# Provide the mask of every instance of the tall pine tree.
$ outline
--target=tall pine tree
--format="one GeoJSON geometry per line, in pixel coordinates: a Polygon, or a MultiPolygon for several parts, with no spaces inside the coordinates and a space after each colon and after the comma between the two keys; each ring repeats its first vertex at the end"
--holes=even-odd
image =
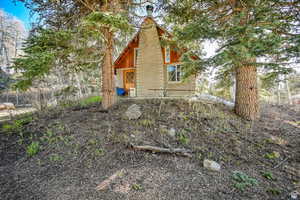
{"type": "Polygon", "coordinates": [[[223,71],[230,71],[234,72],[236,78],[235,111],[238,115],[250,120],[254,120],[258,118],[259,114],[259,104],[257,80],[257,68],[260,67],[271,69],[277,73],[287,73],[290,69],[288,65],[293,57],[299,56],[300,39],[299,34],[299,22],[300,2],[296,0],[285,1],[281,0],[196,0],[167,0],[165,5],[170,14],[168,19],[175,24],[181,24],[176,27],[176,39],[181,41],[190,42],[209,40],[218,41],[220,47],[217,51],[216,55],[201,63],[220,68],[223,71]]]}
{"type": "MultiPolygon", "coordinates": [[[[117,31],[125,32],[130,30],[129,17],[137,8],[147,3],[133,0],[52,0],[17,0],[25,3],[26,6],[34,13],[35,13],[39,21],[34,30],[40,30],[41,27],[56,32],[66,32],[71,34],[75,37],[77,37],[81,34],[73,34],[77,32],[83,32],[102,39],[103,46],[98,49],[100,55],[104,55],[101,63],[97,61],[97,64],[102,67],[102,108],[107,109],[110,107],[116,102],[114,81],[113,74],[113,55],[115,35],[117,31]]],[[[34,78],[39,78],[51,71],[48,69],[43,71],[43,65],[33,63],[35,55],[27,55],[21,60],[17,60],[16,69],[22,69],[24,75],[29,75],[25,79],[29,80],[28,83],[31,83],[34,78]],[[33,72],[35,73],[26,73],[32,71],[32,67],[39,68],[33,72]],[[27,60],[28,56],[31,60],[27,60]]],[[[63,51],[59,58],[65,58],[74,53],[72,48],[69,48],[68,51],[63,51]]],[[[56,61],[57,57],[54,57],[47,62],[47,67],[51,68],[56,61]]],[[[37,31],[36,37],[40,38],[41,34],[37,31]]],[[[60,45],[56,47],[60,50],[60,45]]],[[[73,41],[77,39],[79,38],[73,38],[73,41]]]]}

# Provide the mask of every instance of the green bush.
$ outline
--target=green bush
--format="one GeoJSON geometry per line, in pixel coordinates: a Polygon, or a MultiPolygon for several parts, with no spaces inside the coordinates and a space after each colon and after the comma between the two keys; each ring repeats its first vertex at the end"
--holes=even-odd
{"type": "Polygon", "coordinates": [[[188,134],[189,133],[185,130],[181,131],[181,132],[177,134],[177,139],[181,144],[185,145],[189,143],[190,141],[188,134]]]}
{"type": "Polygon", "coordinates": [[[232,177],[235,183],[234,182],[234,187],[242,191],[244,191],[246,188],[257,185],[258,183],[258,181],[254,178],[250,177],[246,174],[242,172],[238,171],[234,171],[232,177]]]}
{"type": "Polygon", "coordinates": [[[276,178],[274,178],[273,174],[270,172],[266,172],[262,173],[262,176],[267,179],[270,180],[276,180],[276,178]]]}
{"type": "Polygon", "coordinates": [[[2,127],[2,131],[6,133],[16,132],[20,132],[22,130],[23,126],[29,123],[33,120],[33,117],[31,116],[28,116],[18,119],[11,123],[4,124],[2,127]]]}
{"type": "Polygon", "coordinates": [[[29,157],[31,157],[35,155],[39,152],[40,148],[40,146],[39,142],[32,142],[28,147],[27,145],[26,152],[29,157]]]}
{"type": "Polygon", "coordinates": [[[143,187],[139,184],[133,184],[132,187],[132,189],[138,191],[143,189],[143,187]]]}
{"type": "Polygon", "coordinates": [[[2,127],[2,131],[5,133],[9,133],[14,131],[15,127],[11,124],[4,124],[2,127]]]}
{"type": "Polygon", "coordinates": [[[274,151],[275,152],[270,153],[266,153],[264,156],[265,158],[270,159],[276,159],[280,157],[280,154],[279,153],[274,151]]]}
{"type": "Polygon", "coordinates": [[[88,106],[88,105],[101,102],[102,98],[99,96],[91,96],[93,97],[89,97],[84,99],[80,101],[80,105],[83,106],[88,106]]]}

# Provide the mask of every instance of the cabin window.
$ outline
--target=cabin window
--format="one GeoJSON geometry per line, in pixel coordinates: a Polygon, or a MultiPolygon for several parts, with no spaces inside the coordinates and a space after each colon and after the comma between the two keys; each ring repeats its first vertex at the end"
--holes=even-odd
{"type": "Polygon", "coordinates": [[[165,47],[165,63],[170,63],[171,51],[169,46],[165,47]]]}
{"type": "Polygon", "coordinates": [[[181,66],[179,65],[170,65],[167,67],[168,77],[168,81],[171,82],[180,82],[182,79],[182,75],[181,66]]]}
{"type": "Polygon", "coordinates": [[[138,65],[137,64],[137,60],[139,52],[139,49],[138,48],[134,48],[134,66],[138,65]]]}

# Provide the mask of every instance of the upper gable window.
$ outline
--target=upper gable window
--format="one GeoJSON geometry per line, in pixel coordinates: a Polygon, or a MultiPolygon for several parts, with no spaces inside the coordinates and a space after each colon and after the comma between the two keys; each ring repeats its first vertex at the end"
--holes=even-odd
{"type": "Polygon", "coordinates": [[[171,53],[170,46],[166,46],[168,47],[165,47],[165,63],[170,63],[171,57],[171,53]]]}

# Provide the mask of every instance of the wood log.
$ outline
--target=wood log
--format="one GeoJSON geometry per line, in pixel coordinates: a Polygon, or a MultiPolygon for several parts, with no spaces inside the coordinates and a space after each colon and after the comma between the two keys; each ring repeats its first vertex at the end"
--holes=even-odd
{"type": "Polygon", "coordinates": [[[149,151],[157,153],[165,153],[181,155],[182,156],[191,158],[192,156],[191,151],[186,149],[174,148],[163,148],[154,146],[146,145],[139,146],[132,144],[130,144],[129,147],[136,150],[147,151],[149,151]]]}
{"type": "Polygon", "coordinates": [[[0,110],[15,110],[16,109],[13,103],[4,103],[0,104],[0,110]]]}

